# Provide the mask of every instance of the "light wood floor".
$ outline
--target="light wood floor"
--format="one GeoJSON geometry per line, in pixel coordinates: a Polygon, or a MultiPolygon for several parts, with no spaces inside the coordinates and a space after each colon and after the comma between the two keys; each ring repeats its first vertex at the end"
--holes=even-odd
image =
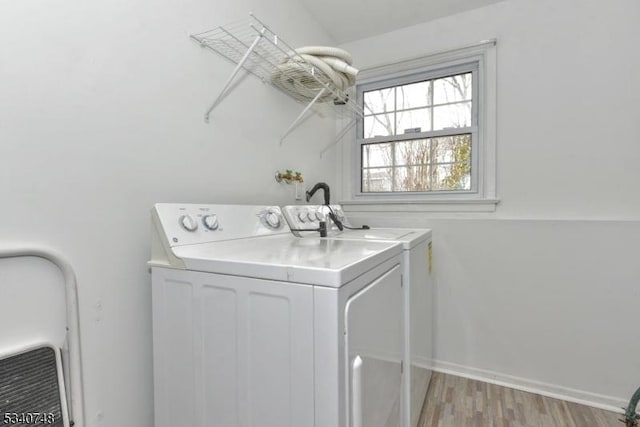
{"type": "Polygon", "coordinates": [[[423,427],[621,427],[625,425],[618,420],[622,415],[585,406],[469,379],[434,372],[418,426],[423,427]]]}

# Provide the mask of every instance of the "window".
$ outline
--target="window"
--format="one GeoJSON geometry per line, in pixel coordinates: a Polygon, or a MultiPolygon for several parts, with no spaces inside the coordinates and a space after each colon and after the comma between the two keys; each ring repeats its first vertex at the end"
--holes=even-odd
{"type": "Polygon", "coordinates": [[[434,198],[454,200],[495,198],[495,127],[490,121],[495,119],[495,84],[487,77],[491,73],[495,79],[495,65],[487,67],[487,51],[496,49],[493,42],[453,52],[364,72],[365,78],[357,87],[357,99],[364,112],[364,117],[357,120],[356,133],[354,196],[365,198],[391,196],[417,199],[434,198]]]}
{"type": "Polygon", "coordinates": [[[363,193],[385,192],[471,191],[471,165],[472,143],[475,137],[477,127],[474,115],[474,73],[478,73],[476,67],[465,67],[465,71],[449,74],[434,78],[410,77],[407,82],[388,87],[370,89],[362,88],[362,94],[364,114],[362,132],[363,139],[360,150],[362,168],[361,179],[361,189],[363,193]]]}

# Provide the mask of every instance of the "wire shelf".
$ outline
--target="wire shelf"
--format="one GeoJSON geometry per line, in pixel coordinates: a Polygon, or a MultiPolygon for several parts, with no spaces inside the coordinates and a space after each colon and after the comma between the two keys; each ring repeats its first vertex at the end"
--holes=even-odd
{"type": "Polygon", "coordinates": [[[235,76],[239,70],[243,69],[275,87],[297,101],[308,105],[292,125],[285,135],[289,133],[313,105],[324,104],[344,108],[360,117],[364,116],[363,111],[355,102],[351,86],[345,77],[324,71],[317,64],[313,64],[306,60],[267,26],[251,13],[248,20],[218,27],[208,31],[191,35],[192,39],[196,41],[203,47],[211,50],[235,64],[236,68],[219,95],[206,114],[206,119],[228,91],[235,76]]]}

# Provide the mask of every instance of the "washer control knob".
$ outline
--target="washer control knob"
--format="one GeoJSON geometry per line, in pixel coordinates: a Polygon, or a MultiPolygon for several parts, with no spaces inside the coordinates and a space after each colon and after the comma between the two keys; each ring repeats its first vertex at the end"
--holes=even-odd
{"type": "Polygon", "coordinates": [[[316,219],[316,215],[312,212],[311,211],[307,213],[307,217],[310,222],[314,222],[316,219]]]}
{"type": "Polygon", "coordinates": [[[218,219],[216,214],[208,214],[203,217],[203,224],[208,230],[212,230],[213,231],[218,229],[219,225],[218,219]]]}
{"type": "Polygon", "coordinates": [[[299,221],[303,223],[305,223],[307,218],[306,214],[303,212],[299,212],[297,216],[299,221]]]}
{"type": "Polygon", "coordinates": [[[267,210],[269,211],[266,211],[263,218],[264,218],[264,223],[270,228],[274,229],[278,229],[279,228],[281,224],[280,217],[277,213],[271,210],[267,210]]]}
{"type": "Polygon", "coordinates": [[[319,209],[319,210],[315,212],[315,216],[318,221],[323,221],[325,218],[325,216],[323,212],[319,209]]]}
{"type": "Polygon", "coordinates": [[[187,231],[192,232],[196,231],[198,227],[198,224],[196,220],[192,215],[186,214],[179,217],[179,223],[182,227],[184,229],[187,231]]]}

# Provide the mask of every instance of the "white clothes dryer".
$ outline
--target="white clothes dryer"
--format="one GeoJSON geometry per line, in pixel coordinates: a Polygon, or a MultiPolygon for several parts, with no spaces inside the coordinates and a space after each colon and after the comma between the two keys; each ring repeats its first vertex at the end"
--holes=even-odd
{"type": "Polygon", "coordinates": [[[412,427],[417,426],[431,377],[431,368],[433,356],[433,283],[431,275],[432,271],[432,233],[430,229],[370,228],[365,229],[352,227],[340,205],[294,205],[282,207],[283,212],[292,231],[297,237],[318,237],[318,232],[301,230],[317,228],[320,221],[326,221],[328,239],[399,242],[403,248],[404,313],[405,343],[404,366],[410,367],[408,373],[404,375],[403,394],[403,427],[412,427]],[[330,210],[344,226],[340,231],[329,217],[330,210]]]}
{"type": "Polygon", "coordinates": [[[298,239],[291,234],[278,207],[227,205],[157,204],[152,211],[152,289],[155,427],[397,427],[401,422],[403,335],[402,247],[397,242],[333,240],[316,238],[298,239]]]}

